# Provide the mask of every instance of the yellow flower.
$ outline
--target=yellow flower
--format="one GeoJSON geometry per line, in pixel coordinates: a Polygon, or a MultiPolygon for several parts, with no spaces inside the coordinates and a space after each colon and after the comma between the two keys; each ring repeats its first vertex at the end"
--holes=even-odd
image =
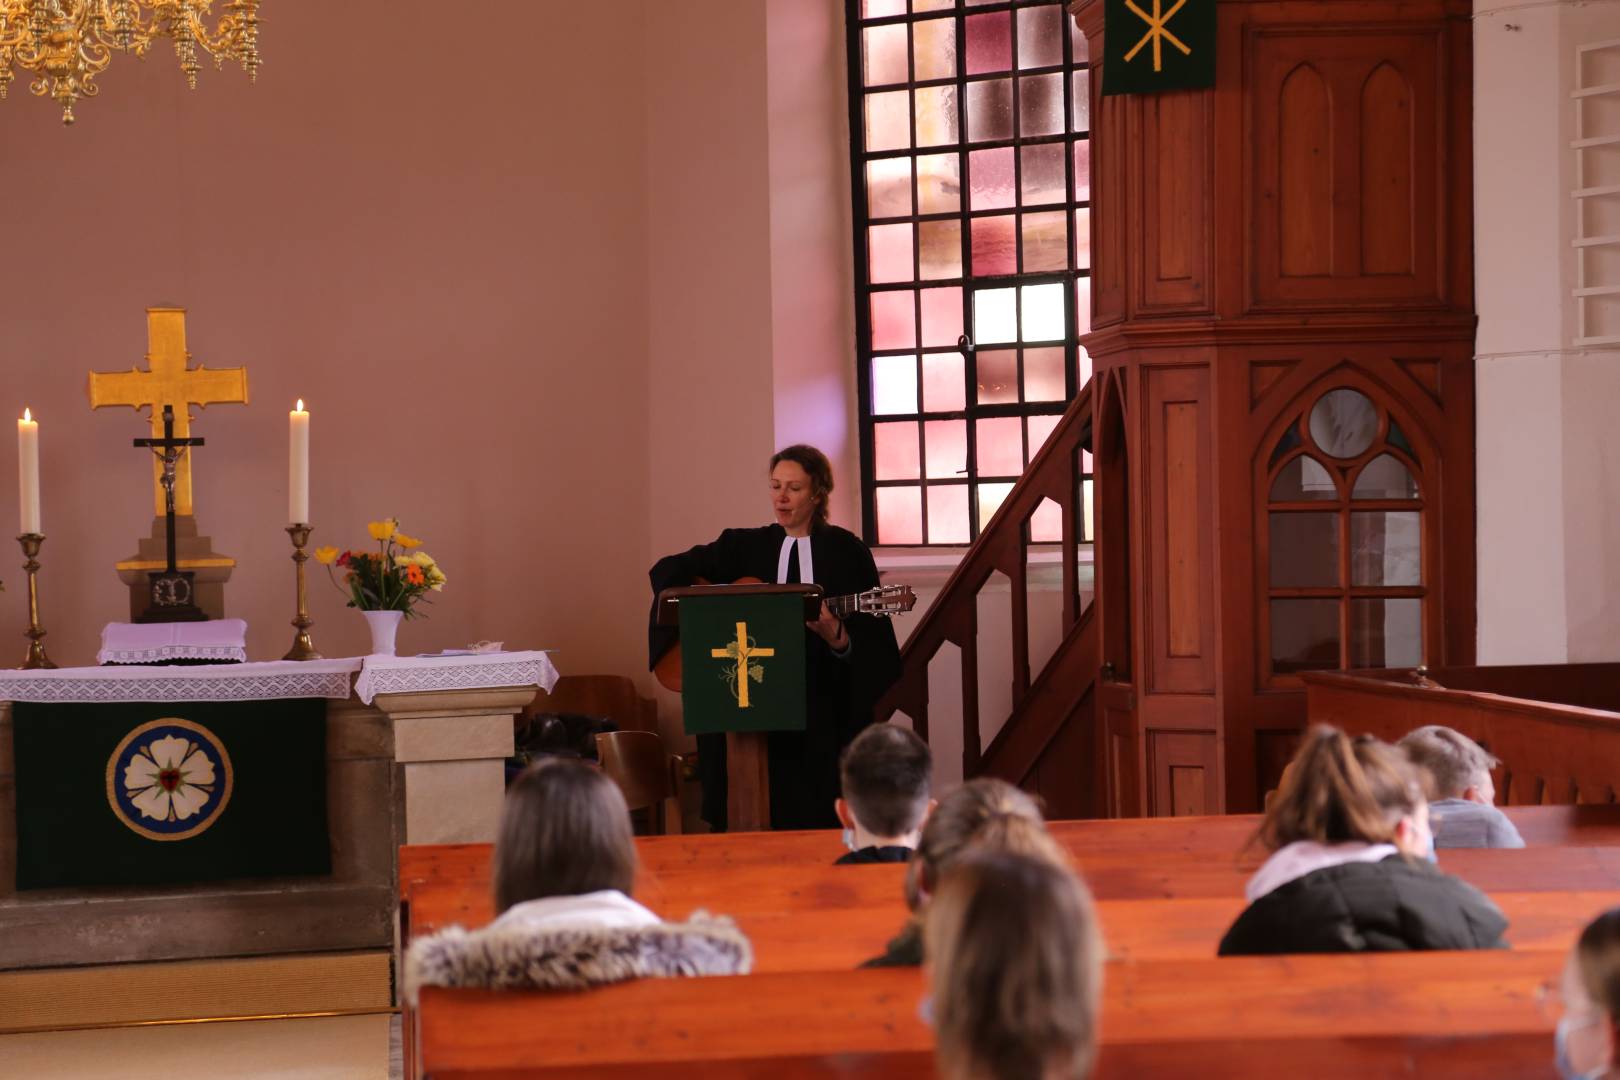
{"type": "Polygon", "coordinates": [[[314,554],[316,561],[322,564],[330,566],[334,564],[340,550],[334,546],[323,546],[315,549],[314,554]]]}
{"type": "Polygon", "coordinates": [[[398,528],[397,519],[389,518],[381,521],[368,523],[368,532],[373,540],[385,541],[396,534],[398,528]]]}
{"type": "Polygon", "coordinates": [[[394,538],[401,547],[408,550],[420,547],[422,541],[407,535],[402,532],[397,532],[394,538]]]}

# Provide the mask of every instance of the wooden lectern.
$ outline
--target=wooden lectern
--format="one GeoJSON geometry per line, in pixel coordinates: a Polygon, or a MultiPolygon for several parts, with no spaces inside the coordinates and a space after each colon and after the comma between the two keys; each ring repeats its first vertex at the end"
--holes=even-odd
{"type": "Polygon", "coordinates": [[[822,588],[813,584],[758,584],[702,585],[662,590],[658,596],[657,623],[678,628],[681,642],[656,665],[660,683],[682,693],[685,731],[690,734],[726,733],[729,831],[770,829],[770,796],[766,739],[768,731],[802,729],[805,725],[805,682],[804,623],[818,617],[822,600],[822,588]]]}

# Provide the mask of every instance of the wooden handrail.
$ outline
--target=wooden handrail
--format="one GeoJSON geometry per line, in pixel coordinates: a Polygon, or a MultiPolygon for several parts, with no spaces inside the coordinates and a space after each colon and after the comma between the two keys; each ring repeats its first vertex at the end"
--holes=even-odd
{"type": "MultiPolygon", "coordinates": [[[[1552,669],[1480,667],[1429,671],[1426,685],[1414,685],[1414,673],[1397,669],[1302,673],[1310,719],[1393,741],[1421,725],[1436,724],[1452,727],[1485,746],[1501,762],[1496,779],[1498,802],[1509,805],[1615,802],[1620,795],[1620,738],[1620,712],[1510,696],[1483,687],[1511,688],[1515,683],[1530,686],[1552,669]],[[1480,688],[1458,689],[1442,684],[1445,679],[1469,682],[1480,688]]],[[[1565,696],[1596,701],[1606,698],[1620,664],[1564,665],[1565,696]]]]}
{"type": "MultiPolygon", "coordinates": [[[[1013,726],[1041,673],[1030,671],[1028,620],[1028,577],[1031,518],[1047,498],[1060,507],[1063,534],[1058,546],[1062,568],[1062,637],[1065,644],[1080,630],[1090,603],[1082,605],[1078,578],[1079,524],[1082,507],[1082,451],[1091,447],[1093,388],[1089,380],[1071,403],[1032,462],[964,556],[903,647],[901,676],[879,705],[880,719],[904,711],[920,738],[930,739],[928,668],[935,655],[947,642],[958,646],[961,660],[963,776],[979,775],[984,756],[979,733],[978,668],[979,650],[977,594],[998,570],[1009,580],[1012,596],[1010,650],[1012,713],[1006,724],[1013,726]]],[[[1085,686],[1065,688],[1077,699],[1085,686]]],[[[1053,658],[1065,654],[1061,643],[1053,658]]]]}

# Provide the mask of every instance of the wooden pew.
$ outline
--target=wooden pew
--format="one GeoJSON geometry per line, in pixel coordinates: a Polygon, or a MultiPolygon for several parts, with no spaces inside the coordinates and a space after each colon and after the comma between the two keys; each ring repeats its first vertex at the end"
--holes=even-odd
{"type": "MultiPolygon", "coordinates": [[[[1553,1022],[1536,1004],[1537,987],[1556,978],[1563,958],[1552,952],[1484,952],[1149,961],[1110,965],[1107,973],[1098,1078],[1140,1076],[1149,1073],[1226,1077],[1275,1076],[1281,1067],[1308,1068],[1314,1080],[1396,1073],[1429,1076],[1543,1077],[1548,1074],[1553,1022]]],[[[650,980],[571,995],[425,990],[408,1054],[423,1075],[435,1078],[691,1076],[716,1077],[931,1076],[932,1033],[918,1016],[924,976],[914,968],[897,970],[747,976],[741,979],[650,980]]]]}
{"type": "MultiPolygon", "coordinates": [[[[634,895],[665,917],[679,918],[698,908],[734,915],[766,911],[786,914],[899,904],[904,868],[896,864],[843,867],[788,865],[776,867],[741,866],[707,873],[641,874],[634,895]]],[[[1130,854],[1094,855],[1077,860],[1077,867],[1098,900],[1214,898],[1241,898],[1245,882],[1260,862],[1256,856],[1242,860],[1172,852],[1142,852],[1130,854]]],[[[1620,848],[1565,847],[1512,850],[1463,849],[1443,852],[1441,868],[1489,892],[1620,891],[1620,848]]],[[[432,897],[433,921],[486,921],[489,916],[489,883],[477,877],[413,884],[407,896],[407,927],[413,935],[424,925],[423,900],[432,897]]]]}
{"type": "MultiPolygon", "coordinates": [[[[1259,824],[1259,814],[1199,817],[1058,821],[1050,823],[1051,832],[1080,860],[1094,854],[1199,852],[1232,855],[1243,847],[1259,824]]],[[[644,869],[654,873],[706,872],[718,866],[828,865],[842,852],[836,832],[820,831],[641,837],[636,843],[644,869]]],[[[1504,808],[1529,845],[1620,846],[1620,804],[1510,807],[1504,808]]],[[[411,845],[400,849],[400,882],[403,897],[418,882],[475,877],[488,882],[491,846],[487,844],[411,845]]]]}

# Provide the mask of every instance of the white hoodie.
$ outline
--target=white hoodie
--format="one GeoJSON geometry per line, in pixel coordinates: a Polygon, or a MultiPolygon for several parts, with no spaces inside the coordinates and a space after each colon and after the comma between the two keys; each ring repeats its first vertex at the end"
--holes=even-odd
{"type": "Polygon", "coordinates": [[[1394,845],[1386,843],[1347,842],[1327,844],[1310,841],[1297,841],[1280,848],[1253,874],[1246,887],[1246,899],[1250,904],[1282,886],[1317,870],[1350,862],[1378,862],[1399,852],[1394,845]]]}
{"type": "Polygon", "coordinates": [[[551,930],[566,928],[631,928],[659,924],[659,917],[618,890],[609,889],[584,894],[546,897],[516,904],[500,915],[492,925],[505,929],[551,930]]]}

